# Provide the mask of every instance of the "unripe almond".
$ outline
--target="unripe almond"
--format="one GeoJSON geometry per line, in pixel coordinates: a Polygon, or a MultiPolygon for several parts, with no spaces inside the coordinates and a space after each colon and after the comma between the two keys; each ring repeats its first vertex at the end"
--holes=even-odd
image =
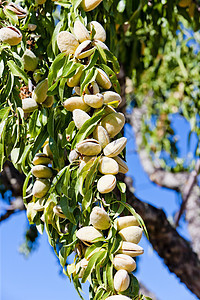
{"type": "Polygon", "coordinates": [[[52,177],[53,175],[53,174],[52,170],[48,167],[44,165],[37,165],[33,167],[31,171],[34,176],[38,178],[47,178],[47,179],[52,177]]]}
{"type": "Polygon", "coordinates": [[[74,24],[74,34],[79,41],[81,43],[86,40],[89,40],[90,38],[89,32],[88,31],[84,25],[83,25],[81,21],[77,20],[76,20],[74,24]]]}
{"type": "Polygon", "coordinates": [[[38,103],[41,103],[45,101],[47,97],[48,85],[48,80],[47,78],[45,79],[38,84],[37,85],[34,90],[32,94],[32,98],[38,103]]]}
{"type": "Polygon", "coordinates": [[[127,242],[131,242],[137,244],[139,243],[142,237],[143,230],[140,227],[136,226],[130,226],[126,228],[123,228],[123,229],[119,231],[119,235],[121,236],[123,240],[127,242]]]}
{"type": "Polygon", "coordinates": [[[90,224],[91,224],[97,229],[101,230],[105,230],[109,228],[110,226],[110,219],[108,215],[103,208],[98,207],[94,207],[90,215],[90,224]]]}
{"type": "Polygon", "coordinates": [[[94,28],[96,32],[94,36],[94,40],[98,40],[102,42],[104,42],[106,39],[106,32],[102,25],[98,22],[96,21],[92,21],[92,23],[91,21],[88,25],[91,32],[93,27],[94,28]]]}
{"type": "Polygon", "coordinates": [[[90,109],[90,107],[83,101],[82,97],[74,96],[75,97],[71,97],[67,99],[67,100],[63,102],[63,106],[64,106],[66,110],[71,111],[71,112],[76,109],[80,109],[85,111],[89,111],[90,109]]]}
{"type": "Polygon", "coordinates": [[[112,113],[103,118],[103,120],[101,122],[101,126],[103,126],[106,130],[111,138],[112,138],[118,134],[122,129],[125,123],[125,116],[121,113],[112,113]]]}
{"type": "Polygon", "coordinates": [[[70,54],[74,54],[76,50],[79,45],[79,43],[76,38],[75,38],[73,34],[72,34],[67,31],[62,31],[58,34],[57,39],[57,41],[58,47],[60,51],[65,53],[66,55],[70,54]]]}
{"type": "Polygon", "coordinates": [[[93,130],[93,135],[94,139],[98,140],[98,141],[100,144],[102,148],[104,148],[110,143],[110,139],[108,134],[105,128],[100,125],[97,125],[94,131],[93,130]]]}
{"type": "Polygon", "coordinates": [[[135,257],[144,253],[144,252],[143,248],[136,244],[129,242],[123,241],[121,244],[120,248],[117,253],[121,254],[125,254],[131,256],[131,257],[135,257]]]}
{"type": "Polygon", "coordinates": [[[103,156],[100,161],[99,164],[98,168],[99,172],[105,175],[110,174],[114,175],[118,173],[119,169],[117,162],[113,159],[105,156],[103,156]]]}
{"type": "Polygon", "coordinates": [[[137,220],[134,216],[125,216],[117,218],[117,227],[118,231],[119,231],[124,228],[131,226],[138,226],[139,224],[137,220]]]}
{"type": "Polygon", "coordinates": [[[78,238],[82,241],[88,242],[91,243],[94,239],[103,237],[103,236],[102,232],[101,232],[93,227],[94,226],[85,226],[78,230],[76,234],[77,238],[78,238]]]}
{"type": "Polygon", "coordinates": [[[80,129],[86,121],[90,119],[90,116],[84,111],[80,109],[76,109],[74,110],[73,111],[73,119],[75,124],[78,129],[80,129]]]}
{"type": "Polygon", "coordinates": [[[117,292],[121,292],[125,291],[128,287],[130,283],[130,278],[128,272],[125,270],[121,270],[117,271],[114,277],[114,287],[117,292]]]}
{"type": "Polygon", "coordinates": [[[103,176],[98,180],[97,185],[97,189],[101,194],[102,192],[102,194],[111,192],[115,188],[116,184],[116,177],[113,175],[105,175],[103,176]]]}
{"type": "Polygon", "coordinates": [[[22,61],[24,65],[24,69],[28,71],[34,71],[37,67],[38,63],[38,59],[32,51],[28,49],[26,49],[26,51],[24,53],[22,57],[22,61]]]}
{"type": "Polygon", "coordinates": [[[37,179],[34,184],[33,187],[33,191],[32,189],[33,196],[38,197],[36,198],[40,198],[44,197],[47,193],[50,187],[50,182],[46,179],[37,179]]]}
{"type": "Polygon", "coordinates": [[[83,100],[86,104],[93,108],[99,108],[103,106],[104,99],[102,95],[101,94],[91,95],[86,95],[88,94],[84,95],[83,100]]]}
{"type": "Polygon", "coordinates": [[[51,161],[50,159],[46,154],[42,153],[39,153],[37,154],[36,154],[33,160],[33,164],[36,165],[42,165],[40,164],[44,165],[48,165],[51,161]]]}
{"type": "Polygon", "coordinates": [[[54,102],[54,96],[52,95],[48,96],[47,97],[43,103],[42,102],[42,106],[48,108],[52,107],[52,106],[54,102]]]}
{"type": "Polygon", "coordinates": [[[43,153],[45,154],[52,159],[53,159],[53,154],[50,148],[49,144],[46,144],[43,149],[43,153]]]}
{"type": "Polygon", "coordinates": [[[0,29],[0,41],[1,41],[10,45],[10,46],[14,46],[19,44],[20,43],[22,39],[22,35],[21,33],[16,27],[12,26],[8,26],[0,29]]]}
{"type": "Polygon", "coordinates": [[[120,270],[123,269],[130,273],[134,271],[136,268],[136,264],[134,259],[128,255],[122,254],[118,254],[114,256],[113,264],[116,270],[120,270]]]}
{"type": "Polygon", "coordinates": [[[102,88],[108,90],[106,89],[110,89],[112,85],[110,80],[107,74],[101,69],[97,68],[98,74],[97,72],[96,80],[97,84],[101,86],[102,88]]]}
{"type": "Polygon", "coordinates": [[[76,71],[76,73],[71,77],[67,79],[67,85],[70,87],[74,87],[78,85],[79,85],[81,76],[82,75],[82,71],[84,67],[82,64],[76,71]]]}
{"type": "Polygon", "coordinates": [[[81,5],[83,9],[83,10],[87,12],[92,10],[96,8],[101,2],[103,0],[82,0],[81,5]]]}

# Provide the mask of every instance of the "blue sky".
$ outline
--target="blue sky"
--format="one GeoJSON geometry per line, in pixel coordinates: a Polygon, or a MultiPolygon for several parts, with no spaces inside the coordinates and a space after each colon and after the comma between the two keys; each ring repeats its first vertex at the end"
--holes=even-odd
{"type": "MultiPolygon", "coordinates": [[[[1,274],[0,289],[1,293],[0,300],[44,300],[69,299],[78,300],[79,298],[72,284],[64,275],[60,275],[61,269],[59,266],[57,259],[48,243],[46,233],[38,239],[38,246],[37,250],[33,252],[29,258],[25,259],[18,251],[19,246],[23,243],[23,238],[27,222],[25,212],[22,212],[9,218],[9,220],[3,222],[0,227],[1,233],[0,259],[1,274]]],[[[159,300],[193,300],[197,299],[177,278],[174,274],[170,273],[165,265],[144,237],[140,243],[146,252],[137,260],[138,270],[136,274],[137,278],[149,288],[153,292],[154,292],[159,300]]],[[[133,177],[136,195],[143,200],[163,209],[167,214],[170,219],[179,208],[179,200],[176,194],[172,191],[158,187],[150,182],[147,175],[143,171],[136,153],[134,139],[131,127],[127,125],[125,133],[128,139],[127,150],[127,158],[129,169],[129,175],[133,177]]],[[[173,120],[177,133],[181,138],[179,142],[182,149],[181,154],[184,158],[186,154],[187,136],[189,129],[189,125],[184,119],[176,117],[173,120]]],[[[181,219],[179,231],[185,238],[189,239],[186,223],[181,219]]],[[[87,294],[88,283],[83,290],[86,292],[85,299],[89,299],[87,294]]],[[[191,150],[195,144],[195,137],[191,144],[191,150]]]]}

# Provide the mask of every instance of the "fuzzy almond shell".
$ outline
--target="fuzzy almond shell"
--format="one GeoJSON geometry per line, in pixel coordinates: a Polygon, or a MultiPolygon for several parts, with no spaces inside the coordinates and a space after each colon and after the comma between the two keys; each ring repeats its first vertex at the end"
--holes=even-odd
{"type": "Polygon", "coordinates": [[[111,192],[115,188],[116,184],[116,177],[113,175],[108,174],[110,175],[105,175],[100,178],[97,183],[97,190],[101,193],[103,194],[111,192]]]}
{"type": "Polygon", "coordinates": [[[102,42],[105,42],[106,38],[106,32],[102,25],[98,22],[97,21],[93,21],[88,24],[89,26],[90,31],[92,31],[92,27],[94,28],[96,32],[94,36],[94,40],[98,40],[102,42]]]}
{"type": "Polygon", "coordinates": [[[127,242],[131,242],[137,244],[139,243],[142,237],[143,230],[140,227],[136,226],[130,226],[126,228],[123,228],[123,229],[119,231],[119,235],[121,236],[123,240],[127,242]]]}
{"type": "Polygon", "coordinates": [[[103,150],[105,156],[110,157],[114,157],[121,153],[125,147],[127,142],[127,138],[123,137],[120,138],[116,140],[115,140],[107,145],[103,150]]]}
{"type": "Polygon", "coordinates": [[[32,189],[33,196],[38,197],[36,198],[40,198],[44,197],[47,193],[50,187],[50,182],[46,179],[37,179],[34,184],[33,187],[33,191],[32,189]]]}
{"type": "Polygon", "coordinates": [[[130,273],[134,271],[136,268],[136,263],[134,259],[128,255],[122,254],[118,254],[116,255],[115,256],[113,262],[114,268],[117,270],[123,269],[130,273]]]}
{"type": "Polygon", "coordinates": [[[101,125],[105,128],[111,138],[115,137],[122,129],[125,123],[125,116],[121,113],[114,113],[116,112],[109,114],[101,121],[101,125]]]}
{"type": "Polygon", "coordinates": [[[62,31],[58,34],[57,39],[57,41],[58,47],[60,51],[65,53],[66,55],[70,54],[74,54],[76,50],[79,45],[79,43],[75,37],[74,36],[74,35],[67,31],[62,31]]]}
{"type": "Polygon", "coordinates": [[[118,231],[119,231],[124,228],[131,226],[138,226],[139,224],[137,220],[134,216],[125,216],[117,218],[117,227],[118,231]]]}
{"type": "Polygon", "coordinates": [[[76,150],[83,155],[89,156],[93,156],[98,155],[101,151],[101,147],[99,143],[99,142],[94,139],[87,139],[80,142],[76,145],[76,150]]]}
{"type": "Polygon", "coordinates": [[[100,125],[97,125],[94,131],[93,130],[93,135],[94,139],[98,140],[98,141],[100,144],[102,148],[104,148],[110,143],[110,139],[108,134],[105,128],[100,125]]]}
{"type": "Polygon", "coordinates": [[[73,111],[73,118],[75,125],[78,129],[80,129],[86,121],[90,119],[90,116],[84,111],[80,109],[76,109],[74,110],[73,111]]]}
{"type": "Polygon", "coordinates": [[[99,164],[98,168],[99,172],[105,175],[110,174],[114,175],[118,173],[119,172],[119,168],[118,164],[114,159],[104,156],[103,156],[100,161],[99,164]]]}
{"type": "Polygon", "coordinates": [[[42,153],[37,153],[39,154],[36,154],[33,160],[33,164],[36,165],[41,165],[39,164],[48,165],[51,161],[51,160],[46,154],[42,153]]]}
{"type": "Polygon", "coordinates": [[[21,33],[16,27],[12,26],[8,26],[0,29],[0,41],[1,41],[10,45],[10,46],[14,46],[19,44],[20,43],[22,39],[22,35],[21,33]]]}
{"type": "Polygon", "coordinates": [[[33,167],[31,171],[34,176],[38,178],[50,178],[54,175],[53,174],[52,170],[48,167],[44,165],[37,165],[33,167]]]}
{"type": "Polygon", "coordinates": [[[63,105],[65,109],[72,112],[72,111],[76,109],[80,109],[85,111],[89,111],[90,109],[90,108],[82,99],[82,97],[76,96],[69,98],[63,102],[63,105]]]}
{"type": "Polygon", "coordinates": [[[73,28],[74,34],[79,41],[81,43],[86,40],[89,40],[90,39],[90,35],[88,31],[82,22],[78,20],[76,20],[74,24],[74,30],[73,28]]]}
{"type": "Polygon", "coordinates": [[[130,278],[128,272],[125,270],[122,269],[117,271],[114,277],[114,287],[117,292],[122,292],[126,290],[129,286],[130,282],[130,278]]]}
{"type": "Polygon", "coordinates": [[[103,236],[102,232],[101,232],[93,227],[94,226],[85,226],[78,230],[76,234],[77,238],[78,238],[83,241],[88,242],[92,242],[94,239],[103,237],[103,236]]]}
{"type": "Polygon", "coordinates": [[[105,210],[99,207],[94,207],[90,215],[90,223],[97,229],[101,230],[105,230],[109,228],[110,226],[110,219],[108,215],[105,211],[105,210]]]}
{"type": "Polygon", "coordinates": [[[92,10],[96,8],[102,1],[103,0],[82,0],[81,5],[83,9],[83,10],[87,12],[92,10]]]}
{"type": "Polygon", "coordinates": [[[123,241],[121,244],[120,248],[117,253],[121,254],[125,254],[131,256],[131,257],[135,257],[140,255],[144,253],[144,251],[142,247],[136,244],[129,242],[123,241]]]}
{"type": "Polygon", "coordinates": [[[104,99],[102,95],[101,94],[91,95],[86,94],[83,99],[86,104],[93,108],[101,108],[103,105],[104,99]]]}
{"type": "Polygon", "coordinates": [[[119,169],[119,173],[121,173],[126,174],[128,171],[129,170],[127,165],[126,165],[125,161],[124,161],[118,156],[112,158],[118,163],[119,169]]]}

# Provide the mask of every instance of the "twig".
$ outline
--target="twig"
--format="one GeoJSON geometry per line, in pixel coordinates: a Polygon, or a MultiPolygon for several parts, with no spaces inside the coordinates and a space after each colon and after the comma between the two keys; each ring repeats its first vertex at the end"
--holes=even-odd
{"type": "Polygon", "coordinates": [[[179,223],[179,221],[185,209],[185,207],[191,192],[193,188],[197,178],[198,174],[200,170],[200,159],[198,159],[196,163],[195,169],[192,171],[186,184],[183,189],[182,196],[182,202],[180,210],[176,213],[175,218],[175,226],[177,227],[179,223]]]}

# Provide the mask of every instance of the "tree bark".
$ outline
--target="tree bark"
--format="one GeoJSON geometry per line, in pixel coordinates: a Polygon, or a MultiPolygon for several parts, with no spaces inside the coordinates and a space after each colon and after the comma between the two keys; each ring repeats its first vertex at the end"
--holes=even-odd
{"type": "Polygon", "coordinates": [[[160,257],[164,259],[164,262],[171,272],[177,275],[177,276],[188,288],[192,292],[200,299],[200,261],[196,253],[192,249],[190,243],[180,236],[176,230],[169,222],[163,210],[156,208],[151,205],[144,202],[135,197],[128,186],[126,195],[127,197],[127,202],[140,214],[144,221],[148,231],[151,243],[153,247],[157,252],[160,257]]]}

